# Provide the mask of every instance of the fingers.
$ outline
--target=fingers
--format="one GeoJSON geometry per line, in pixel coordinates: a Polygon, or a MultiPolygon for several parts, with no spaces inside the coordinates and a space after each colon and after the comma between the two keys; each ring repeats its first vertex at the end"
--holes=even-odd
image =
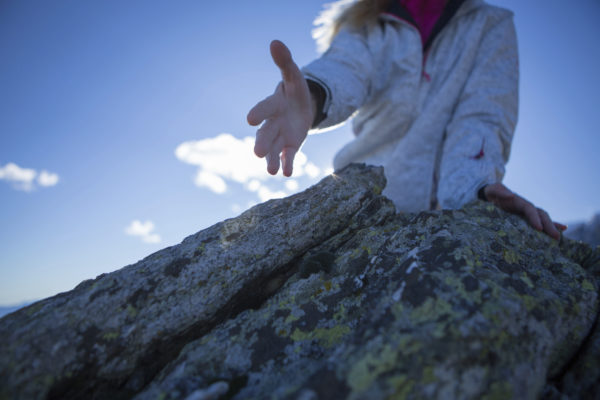
{"type": "Polygon", "coordinates": [[[557,240],[561,239],[560,238],[560,234],[552,222],[548,214],[545,210],[538,208],[537,207],[538,214],[542,223],[544,232],[553,238],[557,240]]]}
{"type": "Polygon", "coordinates": [[[543,232],[556,240],[560,240],[560,232],[566,230],[567,226],[556,222],[552,222],[551,218],[545,210],[535,207],[532,203],[515,193],[511,191],[501,183],[494,183],[486,186],[484,190],[487,199],[504,210],[512,213],[519,214],[535,229],[543,232]]]}
{"type": "Polygon", "coordinates": [[[504,210],[522,215],[534,229],[541,231],[545,228],[540,214],[535,206],[527,200],[511,191],[501,183],[490,185],[491,187],[490,194],[492,201],[504,210]]]}
{"type": "Polygon", "coordinates": [[[304,80],[303,76],[300,70],[293,60],[289,50],[281,41],[273,40],[270,46],[270,50],[273,60],[280,70],[283,80],[286,85],[286,89],[294,87],[294,83],[299,79],[304,80]]]}
{"type": "MultiPolygon", "coordinates": [[[[257,126],[265,120],[274,116],[278,113],[279,101],[276,95],[271,95],[258,103],[251,109],[247,115],[247,122],[253,126],[257,126]]],[[[277,94],[277,88],[276,91],[277,94]]]]}
{"type": "Polygon", "coordinates": [[[279,128],[276,122],[269,120],[257,131],[257,137],[254,150],[256,155],[260,157],[267,157],[267,169],[270,174],[275,175],[278,171],[281,163],[284,176],[288,177],[292,175],[293,167],[293,162],[298,149],[297,147],[291,146],[284,147],[285,143],[283,138],[279,133],[279,128]]]}
{"type": "Polygon", "coordinates": [[[518,195],[518,203],[517,207],[528,222],[538,231],[542,231],[544,227],[537,208],[533,204],[522,198],[518,195]]]}
{"type": "Polygon", "coordinates": [[[279,169],[279,156],[278,156],[271,152],[271,153],[267,154],[266,158],[267,160],[267,172],[272,175],[276,175],[279,169]]]}
{"type": "Polygon", "coordinates": [[[276,139],[271,149],[267,155],[267,169],[268,173],[272,175],[276,175],[279,169],[280,165],[280,155],[283,149],[284,144],[283,139],[280,134],[276,139]]]}
{"type": "Polygon", "coordinates": [[[278,123],[274,120],[268,120],[257,130],[254,150],[255,154],[259,157],[265,157],[269,153],[277,135],[279,131],[278,123]]]}
{"type": "Polygon", "coordinates": [[[289,177],[292,175],[293,167],[293,163],[296,152],[297,153],[298,149],[294,147],[286,147],[283,149],[282,156],[283,172],[284,176],[289,177]]]}
{"type": "Polygon", "coordinates": [[[568,226],[557,222],[553,222],[554,226],[560,231],[564,231],[568,229],[568,226]]]}
{"type": "Polygon", "coordinates": [[[274,94],[255,105],[249,112],[247,116],[248,124],[255,126],[264,123],[257,132],[254,149],[255,155],[267,158],[267,170],[270,174],[276,175],[281,165],[285,176],[291,176],[293,169],[293,162],[296,154],[313,120],[311,110],[311,99],[307,84],[302,73],[293,60],[290,51],[282,42],[276,40],[271,43],[270,49],[273,60],[280,70],[283,80],[277,87],[274,94]]]}

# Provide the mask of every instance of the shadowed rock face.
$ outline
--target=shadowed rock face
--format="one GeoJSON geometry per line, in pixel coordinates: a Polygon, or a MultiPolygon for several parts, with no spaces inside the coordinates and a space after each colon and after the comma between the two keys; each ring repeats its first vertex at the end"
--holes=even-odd
{"type": "Polygon", "coordinates": [[[83,398],[187,399],[274,399],[501,398],[583,398],[600,390],[600,334],[597,322],[600,250],[565,239],[559,243],[529,228],[522,220],[481,202],[453,211],[396,214],[390,201],[380,195],[385,183],[382,169],[353,165],[303,192],[285,199],[269,201],[189,237],[179,245],[158,252],[137,263],[84,282],[72,290],[32,305],[0,319],[0,399],[83,398]]]}

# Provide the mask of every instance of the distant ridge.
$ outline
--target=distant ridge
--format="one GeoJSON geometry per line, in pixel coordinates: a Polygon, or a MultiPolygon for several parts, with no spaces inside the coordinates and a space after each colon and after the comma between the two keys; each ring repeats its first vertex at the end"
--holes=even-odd
{"type": "Polygon", "coordinates": [[[566,232],[565,230],[565,236],[571,239],[575,240],[579,240],[594,246],[600,245],[600,212],[586,222],[581,222],[572,224],[566,232]]]}
{"type": "Polygon", "coordinates": [[[7,306],[0,306],[0,318],[15,311],[35,302],[38,300],[34,300],[32,301],[28,301],[20,303],[15,305],[7,306]]]}

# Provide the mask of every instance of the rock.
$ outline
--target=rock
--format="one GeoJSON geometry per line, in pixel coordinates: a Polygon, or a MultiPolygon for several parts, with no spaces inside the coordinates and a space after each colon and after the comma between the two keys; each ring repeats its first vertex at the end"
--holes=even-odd
{"type": "Polygon", "coordinates": [[[164,249],[131,266],[80,284],[73,290],[36,303],[0,319],[0,399],[84,398],[189,399],[259,399],[514,398],[531,399],[546,395],[582,397],[599,390],[600,333],[597,326],[600,253],[584,244],[564,239],[559,243],[528,227],[524,221],[479,201],[460,210],[396,214],[390,201],[380,194],[385,184],[382,168],[353,165],[303,192],[285,199],[269,201],[185,239],[180,245],[164,249]]]}
{"type": "Polygon", "coordinates": [[[219,397],[225,395],[229,390],[229,383],[220,381],[222,382],[216,382],[211,385],[205,389],[201,389],[194,391],[191,395],[187,396],[185,400],[218,400],[219,397]]]}
{"type": "Polygon", "coordinates": [[[32,303],[32,301],[28,301],[19,304],[7,306],[0,306],[0,318],[15,311],[28,305],[32,303]]]}
{"type": "Polygon", "coordinates": [[[565,232],[565,236],[566,236],[574,240],[579,240],[594,246],[600,245],[600,212],[587,222],[572,224],[565,232]]]}

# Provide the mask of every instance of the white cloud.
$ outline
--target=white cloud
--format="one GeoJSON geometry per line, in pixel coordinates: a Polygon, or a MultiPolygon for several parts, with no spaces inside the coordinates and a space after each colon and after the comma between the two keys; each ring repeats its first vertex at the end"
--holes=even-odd
{"type": "Polygon", "coordinates": [[[257,179],[252,179],[246,184],[246,188],[251,191],[253,192],[257,192],[260,189],[261,185],[260,181],[256,180],[257,179]]]}
{"type": "Polygon", "coordinates": [[[292,192],[298,190],[299,186],[298,181],[297,181],[293,179],[289,179],[285,181],[285,188],[292,192]]]}
{"type": "Polygon", "coordinates": [[[312,178],[316,178],[321,172],[321,170],[314,164],[310,162],[309,161],[306,165],[305,169],[308,176],[309,176],[312,178]]]}
{"type": "Polygon", "coordinates": [[[266,160],[256,157],[253,150],[254,146],[254,137],[248,137],[239,139],[229,134],[224,133],[215,137],[206,139],[181,143],[175,150],[176,157],[181,161],[199,167],[194,182],[198,187],[205,187],[218,194],[226,192],[230,183],[242,184],[245,189],[256,194],[261,201],[287,196],[299,189],[300,185],[296,179],[305,177],[312,180],[323,175],[323,170],[307,160],[306,155],[300,151],[295,156],[293,175],[294,179],[284,178],[280,172],[278,176],[274,177],[266,173],[266,160]]]}
{"type": "Polygon", "coordinates": [[[219,176],[209,171],[203,170],[199,170],[194,181],[197,186],[202,187],[206,187],[216,193],[220,194],[225,192],[227,188],[226,182],[219,176]]]}
{"type": "Polygon", "coordinates": [[[59,180],[59,178],[57,174],[48,172],[49,171],[42,170],[37,179],[39,185],[46,187],[48,187],[53,186],[57,184],[59,180]]]}
{"type": "Polygon", "coordinates": [[[56,185],[59,180],[59,175],[44,170],[39,173],[36,170],[28,168],[23,168],[13,163],[7,163],[4,167],[0,167],[0,180],[4,180],[12,184],[13,187],[18,190],[29,191],[33,190],[36,186],[35,184],[36,176],[38,185],[46,187],[56,185]]]}
{"type": "Polygon", "coordinates": [[[269,189],[269,188],[265,186],[261,186],[258,191],[258,195],[261,201],[266,201],[272,199],[278,198],[282,198],[290,194],[280,190],[278,191],[273,191],[269,189]]]}
{"type": "Polygon", "coordinates": [[[33,189],[34,185],[33,183],[36,175],[37,174],[35,170],[31,169],[22,168],[17,165],[13,163],[7,163],[4,167],[0,168],[0,179],[5,180],[13,184],[13,187],[18,190],[29,191],[33,189]]]}
{"type": "Polygon", "coordinates": [[[137,220],[133,220],[129,226],[125,228],[125,233],[132,236],[137,236],[141,238],[144,242],[152,244],[160,243],[161,239],[160,235],[154,232],[155,227],[153,222],[148,220],[144,222],[137,220]]]}
{"type": "Polygon", "coordinates": [[[264,179],[265,171],[266,170],[264,160],[259,159],[253,154],[254,139],[250,137],[242,139],[238,139],[229,134],[222,134],[215,137],[202,140],[185,142],[181,144],[176,148],[175,153],[177,158],[182,161],[200,167],[201,171],[214,174],[226,179],[241,183],[246,182],[253,178],[264,179]]]}

